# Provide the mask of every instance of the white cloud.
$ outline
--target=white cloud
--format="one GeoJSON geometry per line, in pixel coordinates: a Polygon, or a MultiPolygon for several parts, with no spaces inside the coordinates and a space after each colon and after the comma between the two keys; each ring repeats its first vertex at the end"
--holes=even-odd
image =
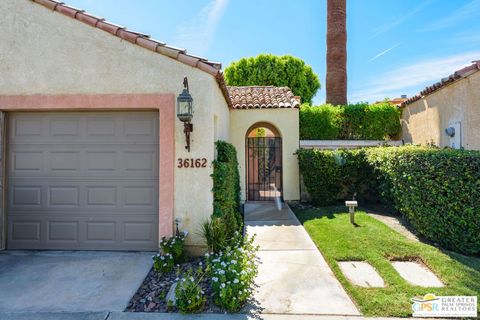
{"type": "Polygon", "coordinates": [[[374,38],[389,31],[402,23],[422,10],[429,5],[432,1],[433,0],[428,0],[421,3],[421,4],[405,14],[402,15],[397,17],[389,22],[379,26],[373,30],[373,34],[371,35],[370,39],[374,38]]]}
{"type": "Polygon", "coordinates": [[[402,94],[407,94],[410,96],[416,94],[426,86],[431,85],[461,68],[469,65],[471,61],[480,59],[480,51],[444,57],[434,58],[418,62],[411,65],[400,67],[387,72],[366,83],[365,85],[355,88],[351,94],[349,100],[353,102],[364,101],[372,102],[382,100],[387,97],[392,98],[400,96],[402,94]]]}
{"type": "Polygon", "coordinates": [[[370,62],[371,62],[381,57],[387,53],[394,49],[400,45],[400,43],[397,44],[379,53],[367,61],[370,62]]]}
{"type": "Polygon", "coordinates": [[[477,29],[472,29],[474,30],[463,31],[456,34],[452,37],[451,41],[464,44],[476,44],[480,43],[480,29],[476,30],[477,29]]]}
{"type": "Polygon", "coordinates": [[[478,15],[480,8],[480,0],[473,0],[459,8],[455,10],[450,14],[445,17],[427,24],[421,31],[433,31],[453,26],[458,23],[471,18],[475,18],[478,19],[478,15]]]}
{"type": "Polygon", "coordinates": [[[206,54],[213,40],[219,22],[225,11],[228,1],[229,0],[211,0],[192,20],[184,22],[182,26],[177,30],[175,40],[176,44],[186,47],[190,53],[197,55],[202,55],[206,54]]]}

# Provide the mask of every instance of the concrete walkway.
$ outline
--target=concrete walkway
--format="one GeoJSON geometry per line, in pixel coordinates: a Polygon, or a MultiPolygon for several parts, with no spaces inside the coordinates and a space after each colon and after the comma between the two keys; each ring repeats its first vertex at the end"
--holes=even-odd
{"type": "Polygon", "coordinates": [[[258,312],[270,314],[313,315],[325,315],[356,316],[360,314],[356,307],[336,278],[324,259],[288,205],[284,204],[282,210],[278,211],[274,204],[269,202],[245,203],[245,220],[246,232],[250,235],[256,234],[256,243],[261,247],[258,255],[260,259],[259,274],[256,280],[257,288],[254,297],[258,305],[251,307],[253,312],[258,312]]]}

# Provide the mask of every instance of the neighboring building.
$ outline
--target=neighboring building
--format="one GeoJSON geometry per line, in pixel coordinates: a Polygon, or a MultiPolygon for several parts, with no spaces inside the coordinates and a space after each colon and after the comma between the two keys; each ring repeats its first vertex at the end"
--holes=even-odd
{"type": "Polygon", "coordinates": [[[232,142],[237,148],[243,199],[269,200],[278,194],[286,200],[297,200],[299,196],[298,162],[293,154],[298,148],[298,100],[288,88],[258,87],[226,87],[220,64],[188,54],[186,50],[175,48],[53,0],[0,1],[1,20],[0,65],[0,113],[2,162],[0,168],[5,193],[0,212],[0,249],[137,250],[156,250],[160,237],[171,235],[177,218],[181,229],[190,231],[187,244],[192,251],[204,246],[198,231],[212,213],[212,162],[215,156],[214,141],[221,140],[232,142]],[[182,91],[184,75],[188,78],[190,92],[194,100],[193,128],[190,153],[185,148],[184,125],[176,118],[176,97],[182,91]],[[250,132],[268,132],[264,137],[256,137],[250,132]]]}
{"type": "MultiPolygon", "coordinates": [[[[401,97],[388,100],[389,103],[394,105],[399,106],[404,102],[408,100],[407,96],[406,95],[402,95],[401,97]]],[[[377,101],[374,103],[381,103],[385,101],[383,101],[377,101]]]]}
{"type": "Polygon", "coordinates": [[[437,83],[424,89],[420,94],[413,97],[401,104],[402,110],[402,135],[405,143],[424,144],[433,144],[441,147],[448,146],[469,149],[480,150],[480,71],[480,59],[469,66],[457,71],[453,74],[437,83]]]}

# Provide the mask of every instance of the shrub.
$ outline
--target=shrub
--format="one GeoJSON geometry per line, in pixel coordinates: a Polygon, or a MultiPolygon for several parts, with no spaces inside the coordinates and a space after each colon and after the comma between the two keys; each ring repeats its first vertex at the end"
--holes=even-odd
{"type": "Polygon", "coordinates": [[[383,195],[390,198],[398,211],[404,214],[417,232],[428,239],[446,248],[468,254],[480,254],[480,152],[426,147],[407,146],[400,148],[375,148],[367,151],[367,162],[373,167],[380,182],[383,195]]]}
{"type": "Polygon", "coordinates": [[[419,234],[445,248],[468,254],[480,254],[480,179],[480,152],[415,146],[404,146],[402,147],[381,147],[351,150],[328,151],[302,149],[298,151],[299,163],[306,187],[314,203],[318,205],[326,205],[350,198],[355,190],[359,199],[373,201],[377,195],[380,200],[391,203],[396,210],[405,216],[419,234]]]}
{"type": "Polygon", "coordinates": [[[186,231],[179,234],[169,238],[163,237],[160,242],[160,246],[162,251],[165,255],[171,255],[173,259],[174,263],[179,263],[185,261],[185,238],[187,233],[186,231]]]}
{"type": "Polygon", "coordinates": [[[200,266],[196,272],[191,269],[188,270],[179,280],[175,289],[175,294],[176,300],[175,304],[179,311],[183,313],[194,313],[201,312],[204,308],[206,300],[205,292],[201,286],[200,283],[204,275],[204,273],[200,266]]]}
{"type": "Polygon", "coordinates": [[[366,103],[351,104],[343,106],[333,106],[328,104],[317,106],[302,105],[300,109],[300,138],[307,140],[381,140],[392,139],[399,135],[401,129],[400,120],[400,112],[397,107],[386,102],[370,105],[366,103]]]}
{"type": "Polygon", "coordinates": [[[241,230],[242,226],[242,218],[240,214],[240,182],[238,168],[237,156],[235,148],[232,144],[222,141],[216,141],[217,155],[217,159],[213,163],[213,171],[212,175],[213,181],[213,189],[214,201],[213,206],[214,208],[213,217],[223,219],[227,238],[232,238],[235,232],[241,230]]]}
{"type": "Polygon", "coordinates": [[[225,231],[226,227],[223,218],[217,218],[213,217],[210,221],[208,221],[202,224],[202,235],[205,241],[210,252],[218,252],[226,247],[228,243],[227,235],[225,231]]]}
{"type": "Polygon", "coordinates": [[[300,109],[299,117],[300,125],[300,135],[301,139],[308,139],[331,140],[337,139],[339,137],[341,121],[340,114],[341,116],[341,108],[332,106],[328,104],[319,106],[311,106],[307,104],[303,104],[300,109]]]}
{"type": "Polygon", "coordinates": [[[377,181],[373,177],[372,170],[366,162],[364,149],[344,150],[332,150],[300,149],[297,153],[299,160],[299,166],[302,173],[305,185],[313,202],[317,205],[323,206],[337,203],[342,200],[351,199],[355,193],[358,200],[370,201],[374,201],[378,198],[377,181]]]}
{"type": "Polygon", "coordinates": [[[214,300],[217,305],[230,312],[234,312],[239,311],[249,297],[251,296],[254,279],[258,271],[258,262],[256,256],[258,248],[253,245],[253,238],[242,238],[241,234],[237,233],[234,239],[235,245],[226,247],[225,251],[210,255],[206,253],[207,261],[207,271],[210,277],[214,294],[214,300]]]}
{"type": "Polygon", "coordinates": [[[169,253],[165,254],[166,255],[158,254],[154,255],[152,258],[154,262],[153,265],[155,271],[161,273],[167,273],[173,270],[175,263],[173,256],[169,253]]]}

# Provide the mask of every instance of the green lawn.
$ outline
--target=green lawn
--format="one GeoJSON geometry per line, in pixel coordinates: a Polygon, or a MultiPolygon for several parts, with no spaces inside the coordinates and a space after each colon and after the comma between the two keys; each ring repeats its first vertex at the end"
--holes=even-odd
{"type": "Polygon", "coordinates": [[[432,246],[412,241],[387,226],[381,222],[363,212],[357,212],[355,219],[359,226],[355,227],[349,223],[349,217],[345,207],[333,207],[302,209],[293,207],[296,214],[340,281],[365,316],[411,316],[411,298],[431,293],[438,295],[475,295],[480,297],[480,258],[468,257],[451,252],[444,252],[432,246]],[[447,285],[443,288],[426,288],[410,285],[404,280],[399,275],[391,265],[388,259],[418,257],[447,285]],[[368,261],[379,273],[386,282],[386,288],[365,288],[353,285],[344,277],[338,266],[337,261],[344,260],[359,260],[368,261]]]}

